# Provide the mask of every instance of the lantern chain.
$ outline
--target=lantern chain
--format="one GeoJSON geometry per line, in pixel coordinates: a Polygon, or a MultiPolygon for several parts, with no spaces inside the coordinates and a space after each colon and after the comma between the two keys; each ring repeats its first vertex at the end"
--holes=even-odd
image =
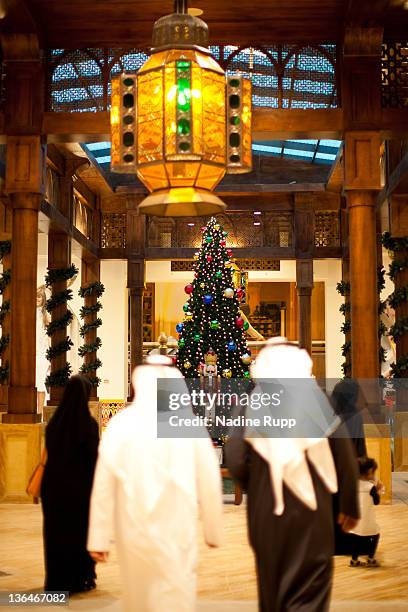
{"type": "Polygon", "coordinates": [[[188,12],[188,0],[175,0],[174,5],[174,12],[178,14],[187,14],[188,12]]]}

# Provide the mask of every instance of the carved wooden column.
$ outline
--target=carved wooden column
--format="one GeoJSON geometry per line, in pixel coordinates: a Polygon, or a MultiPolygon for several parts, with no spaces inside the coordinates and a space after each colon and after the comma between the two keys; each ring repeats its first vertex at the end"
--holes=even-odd
{"type": "Polygon", "coordinates": [[[128,259],[128,276],[129,302],[129,316],[130,328],[129,332],[130,342],[130,361],[131,371],[143,361],[143,297],[145,285],[145,261],[144,257],[145,239],[145,216],[138,213],[137,206],[137,202],[133,200],[129,200],[127,207],[127,223],[126,244],[128,259]]]}
{"type": "Polygon", "coordinates": [[[376,212],[375,205],[376,194],[380,187],[380,154],[381,142],[379,134],[376,130],[381,117],[381,91],[379,85],[381,81],[381,52],[382,32],[381,28],[365,28],[354,26],[346,29],[344,44],[342,91],[342,100],[346,129],[344,150],[345,166],[344,187],[346,191],[349,221],[350,292],[351,310],[352,376],[360,378],[378,378],[379,372],[378,306],[377,273],[376,212]]]}
{"type": "Polygon", "coordinates": [[[299,347],[304,348],[312,355],[311,316],[311,299],[313,287],[313,260],[296,260],[296,285],[298,297],[298,310],[299,314],[298,325],[298,331],[299,347]]]}
{"type": "MultiPolygon", "coordinates": [[[[0,234],[0,241],[12,241],[12,236],[11,230],[12,228],[12,213],[9,203],[5,197],[0,204],[0,225],[1,229],[0,234]]],[[[2,308],[3,312],[2,316],[1,325],[2,336],[10,338],[11,318],[10,311],[7,311],[7,305],[10,305],[11,297],[11,284],[9,283],[4,288],[2,294],[2,308]]],[[[8,392],[9,382],[8,377],[0,384],[0,413],[7,411],[8,401],[8,392]]],[[[10,343],[4,347],[1,357],[1,367],[10,369],[10,343]]],[[[8,270],[11,270],[11,252],[5,253],[3,257],[3,273],[8,270]]]]}
{"type": "MultiPolygon", "coordinates": [[[[81,287],[84,288],[96,283],[100,283],[100,260],[96,258],[85,257],[82,261],[81,287]]],[[[85,308],[96,308],[98,303],[98,293],[94,291],[89,295],[85,295],[84,300],[84,304],[85,308]]],[[[95,345],[98,335],[97,328],[91,328],[84,336],[84,344],[89,345],[95,345]]],[[[97,350],[90,352],[87,351],[84,355],[84,367],[89,366],[89,364],[95,363],[97,359],[97,350]]],[[[83,319],[84,324],[92,324],[98,317],[98,312],[96,311],[85,315],[83,319]]],[[[92,402],[98,400],[97,393],[97,385],[93,384],[90,398],[92,402]]],[[[91,381],[96,379],[97,375],[97,371],[93,370],[86,374],[91,381]]]]}
{"type": "MultiPolygon", "coordinates": [[[[71,242],[70,238],[67,234],[50,230],[48,237],[48,271],[68,268],[71,264],[71,242]]],[[[65,368],[67,364],[67,353],[63,352],[52,359],[50,371],[51,375],[65,368]]],[[[51,323],[67,317],[68,311],[67,301],[56,306],[51,313],[51,323]]],[[[62,397],[64,386],[50,386],[50,397],[48,404],[52,406],[56,406],[62,397]]],[[[55,347],[67,338],[67,325],[53,332],[51,339],[51,348],[55,347]]],[[[52,298],[67,290],[67,280],[60,280],[52,285],[52,298]]]]}
{"type": "Polygon", "coordinates": [[[299,346],[306,349],[311,356],[312,350],[312,340],[311,327],[312,323],[311,314],[311,299],[313,287],[313,261],[314,239],[314,216],[313,201],[309,194],[299,193],[295,195],[295,241],[296,263],[296,286],[298,297],[298,334],[299,346]]]}

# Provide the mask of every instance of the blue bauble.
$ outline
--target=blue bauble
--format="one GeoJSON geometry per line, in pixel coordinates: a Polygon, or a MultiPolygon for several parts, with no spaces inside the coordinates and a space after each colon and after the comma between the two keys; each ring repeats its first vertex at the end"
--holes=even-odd
{"type": "Polygon", "coordinates": [[[228,350],[231,351],[231,352],[236,350],[237,346],[235,342],[234,341],[230,341],[227,345],[228,350]]]}
{"type": "Polygon", "coordinates": [[[184,324],[183,323],[179,323],[176,325],[176,329],[177,333],[181,333],[184,327],[184,324]]]}
{"type": "Polygon", "coordinates": [[[205,305],[211,305],[213,301],[213,296],[209,294],[203,296],[203,301],[205,305]]]}

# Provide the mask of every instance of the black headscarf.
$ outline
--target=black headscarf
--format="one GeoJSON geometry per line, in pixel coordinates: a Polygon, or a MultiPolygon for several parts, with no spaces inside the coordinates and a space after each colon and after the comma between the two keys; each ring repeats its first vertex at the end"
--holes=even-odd
{"type": "Polygon", "coordinates": [[[363,421],[361,412],[358,406],[359,390],[359,386],[356,380],[345,378],[334,386],[331,398],[333,407],[335,412],[341,419],[345,425],[355,448],[356,453],[358,457],[366,455],[366,448],[363,421]]]}
{"type": "Polygon", "coordinates": [[[75,375],[70,378],[65,387],[62,399],[46,429],[46,444],[48,455],[62,462],[66,462],[77,450],[79,445],[87,441],[90,435],[92,426],[94,421],[89,411],[88,403],[92,387],[90,381],[84,375],[75,375]]]}

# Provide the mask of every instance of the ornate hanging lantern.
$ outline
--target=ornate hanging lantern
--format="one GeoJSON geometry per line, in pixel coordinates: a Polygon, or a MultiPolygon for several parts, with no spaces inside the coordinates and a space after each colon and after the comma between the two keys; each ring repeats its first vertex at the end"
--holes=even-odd
{"type": "Polygon", "coordinates": [[[187,0],[175,0],[175,13],[161,18],[154,25],[152,54],[137,74],[123,74],[112,79],[111,132],[111,167],[114,172],[135,173],[151,193],[139,206],[142,213],[163,216],[196,216],[222,212],[227,206],[212,192],[227,172],[249,172],[251,168],[251,82],[240,76],[226,77],[224,71],[213,58],[208,47],[208,27],[202,20],[187,13],[187,0]]]}

